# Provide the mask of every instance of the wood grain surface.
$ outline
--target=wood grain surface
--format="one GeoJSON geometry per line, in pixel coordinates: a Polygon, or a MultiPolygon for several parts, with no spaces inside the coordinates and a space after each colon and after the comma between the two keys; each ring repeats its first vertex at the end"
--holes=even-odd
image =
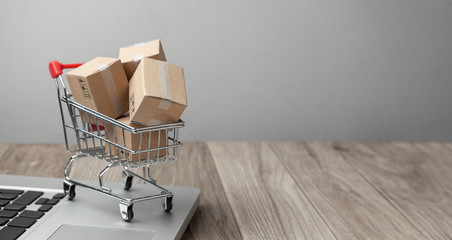
{"type": "Polygon", "coordinates": [[[452,151],[449,144],[432,143],[426,144],[398,143],[386,143],[364,144],[354,143],[352,144],[338,144],[337,148],[346,159],[383,195],[424,234],[426,239],[452,239],[452,151]]]}
{"type": "Polygon", "coordinates": [[[267,144],[263,143],[217,142],[210,142],[209,146],[233,212],[240,229],[243,239],[336,239],[326,225],[309,202],[307,198],[267,144]]]}
{"type": "Polygon", "coordinates": [[[195,143],[185,143],[180,149],[178,162],[172,162],[165,164],[160,164],[155,166],[153,172],[153,176],[160,184],[169,185],[187,186],[199,188],[201,190],[201,194],[199,206],[182,239],[241,239],[240,233],[228,202],[221,182],[211,154],[206,144],[201,142],[195,143]]]}
{"type": "Polygon", "coordinates": [[[424,239],[423,235],[396,209],[339,155],[329,143],[272,143],[271,147],[292,175],[297,181],[321,216],[327,222],[335,236],[340,239],[424,239]]]}
{"type": "MultiPolygon", "coordinates": [[[[391,142],[377,143],[253,142],[187,142],[180,148],[178,161],[152,166],[152,175],[160,184],[188,186],[201,188],[200,205],[182,239],[452,239],[452,143],[407,143],[391,142]]],[[[0,148],[0,174],[8,174],[62,178],[64,166],[71,155],[62,144],[15,144],[1,143],[0,148]]],[[[104,161],[92,158],[87,158],[76,162],[70,172],[72,178],[96,180],[100,171],[108,164],[104,161]]],[[[121,181],[121,168],[114,168],[104,177],[105,181],[121,181]]]]}
{"type": "Polygon", "coordinates": [[[5,151],[6,153],[6,150],[11,146],[7,144],[0,144],[0,159],[4,159],[2,158],[4,153],[5,151]]]}
{"type": "Polygon", "coordinates": [[[9,174],[30,176],[53,177],[63,177],[63,170],[69,158],[72,154],[66,152],[66,150],[64,146],[60,144],[0,144],[0,151],[1,163],[0,174],[9,174]]]}

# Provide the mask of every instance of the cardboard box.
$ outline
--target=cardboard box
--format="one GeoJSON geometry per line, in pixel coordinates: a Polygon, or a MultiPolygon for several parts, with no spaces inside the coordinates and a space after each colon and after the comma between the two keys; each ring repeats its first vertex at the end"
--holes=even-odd
{"type": "Polygon", "coordinates": [[[121,61],[125,70],[128,81],[131,79],[134,73],[140,62],[144,58],[150,58],[162,61],[166,61],[166,59],[161,42],[160,40],[154,40],[149,42],[136,44],[132,46],[126,47],[121,48],[119,54],[119,58],[121,61]]]}
{"type": "MultiPolygon", "coordinates": [[[[119,59],[98,57],[71,71],[66,74],[67,79],[75,101],[87,107],[99,112],[112,118],[116,118],[128,111],[128,82],[123,68],[119,59]]],[[[85,122],[87,120],[86,115],[83,114],[85,122]]],[[[91,119],[91,123],[95,123],[95,119],[91,119]]]]}
{"type": "Polygon", "coordinates": [[[183,68],[177,66],[169,63],[147,58],[143,58],[129,84],[129,109],[131,122],[138,124],[149,126],[177,122],[185,109],[187,105],[187,101],[183,68]]]}
{"type": "MultiPolygon", "coordinates": [[[[141,139],[141,150],[146,150],[146,149],[159,147],[168,145],[167,138],[165,129],[164,130],[156,131],[142,133],[141,139]],[[149,143],[149,135],[151,135],[150,145],[149,143]],[[158,140],[159,135],[160,131],[160,144],[158,140]]],[[[108,135],[107,134],[107,139],[120,145],[124,147],[124,139],[122,129],[118,127],[114,127],[112,124],[107,124],[106,130],[108,135]],[[116,141],[115,141],[115,133],[116,135],[116,141]]],[[[126,148],[136,151],[140,150],[140,134],[134,134],[126,130],[124,130],[126,148]]],[[[140,157],[139,154],[131,154],[133,155],[128,154],[129,161],[138,161],[139,157],[143,160],[147,159],[148,155],[147,153],[142,153],[140,157]]],[[[119,121],[128,125],[134,128],[139,128],[144,126],[137,125],[130,122],[130,118],[128,116],[117,119],[119,121]]],[[[166,149],[151,151],[149,155],[151,159],[157,157],[157,151],[160,157],[158,158],[166,156],[166,149]]],[[[118,155],[118,148],[111,144],[111,150],[113,155],[118,155]]],[[[126,151],[119,149],[119,154],[121,159],[125,160],[126,156],[125,155],[126,151]]],[[[108,145],[105,152],[109,153],[110,149],[108,145]]]]}

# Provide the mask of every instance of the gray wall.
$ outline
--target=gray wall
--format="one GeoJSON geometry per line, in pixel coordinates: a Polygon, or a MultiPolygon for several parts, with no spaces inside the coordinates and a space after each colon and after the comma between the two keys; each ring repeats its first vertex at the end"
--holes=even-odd
{"type": "Polygon", "coordinates": [[[32,1],[0,1],[0,71],[3,83],[0,89],[1,130],[0,142],[62,142],[63,138],[54,86],[47,71],[48,61],[55,59],[64,62],[85,62],[97,56],[117,57],[119,47],[158,38],[162,40],[168,61],[185,68],[189,105],[183,117],[187,124],[183,131],[184,140],[369,140],[452,141],[452,2],[444,0],[431,1],[421,0],[334,0],[312,1],[303,0],[285,1],[237,0],[217,1],[204,0],[158,1],[32,1]]]}

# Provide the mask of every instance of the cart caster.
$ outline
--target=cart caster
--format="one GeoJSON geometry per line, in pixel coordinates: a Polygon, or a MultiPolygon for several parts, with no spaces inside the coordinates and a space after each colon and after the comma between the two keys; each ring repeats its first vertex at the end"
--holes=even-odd
{"type": "Polygon", "coordinates": [[[172,202],[173,196],[169,196],[171,197],[166,197],[162,198],[162,206],[165,211],[166,212],[170,212],[172,210],[173,206],[172,202]]]}
{"type": "Polygon", "coordinates": [[[128,205],[121,203],[119,203],[120,212],[122,217],[126,222],[130,222],[133,218],[134,217],[133,208],[133,204],[128,205]]]}
{"type": "Polygon", "coordinates": [[[129,190],[131,188],[132,184],[133,176],[131,175],[124,174],[123,180],[122,183],[125,190],[129,190]]]}
{"type": "Polygon", "coordinates": [[[68,200],[72,200],[74,199],[76,194],[75,191],[75,185],[67,182],[65,180],[64,185],[64,193],[68,199],[68,200]]]}

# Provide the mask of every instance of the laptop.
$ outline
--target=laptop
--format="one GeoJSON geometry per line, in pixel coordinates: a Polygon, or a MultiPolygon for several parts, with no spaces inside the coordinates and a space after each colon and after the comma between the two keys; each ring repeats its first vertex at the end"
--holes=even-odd
{"type": "MultiPolygon", "coordinates": [[[[174,196],[172,201],[173,207],[169,213],[162,208],[161,199],[154,199],[134,203],[133,207],[134,217],[129,223],[121,217],[118,200],[83,187],[77,185],[75,189],[76,196],[71,201],[64,195],[62,179],[5,175],[0,175],[0,240],[14,239],[47,240],[92,240],[107,239],[111,240],[136,239],[180,239],[191,219],[198,205],[200,190],[195,188],[174,186],[165,186],[174,196]]],[[[122,195],[133,198],[142,195],[154,194],[155,189],[146,184],[135,183],[129,190],[125,190],[121,183],[104,183],[116,194],[122,195]]],[[[96,186],[99,182],[81,181],[85,184],[96,186]]]]}

